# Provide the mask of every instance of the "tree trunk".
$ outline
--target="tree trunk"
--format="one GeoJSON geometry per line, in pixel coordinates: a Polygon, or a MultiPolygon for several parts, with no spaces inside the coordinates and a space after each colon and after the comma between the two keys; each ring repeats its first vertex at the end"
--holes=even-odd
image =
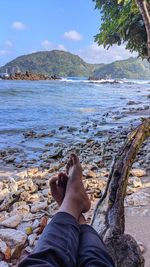
{"type": "Polygon", "coordinates": [[[150,136],[150,118],[144,119],[142,124],[133,131],[129,136],[125,145],[116,158],[115,158],[108,181],[105,191],[96,208],[93,217],[92,224],[99,234],[103,239],[107,247],[109,252],[113,259],[115,263],[116,267],[140,267],[144,266],[144,259],[136,242],[133,237],[124,234],[125,225],[124,210],[124,199],[126,195],[126,192],[130,170],[138,152],[140,147],[145,140],[150,136]]]}
{"type": "Polygon", "coordinates": [[[148,57],[148,61],[150,61],[150,3],[147,2],[150,0],[136,0],[137,5],[139,8],[141,14],[143,18],[143,22],[144,21],[147,34],[147,41],[148,57]]]}

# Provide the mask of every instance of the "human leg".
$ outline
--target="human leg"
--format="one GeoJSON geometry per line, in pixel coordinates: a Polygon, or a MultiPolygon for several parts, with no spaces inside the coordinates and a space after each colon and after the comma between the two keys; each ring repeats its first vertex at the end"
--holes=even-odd
{"type": "MultiPolygon", "coordinates": [[[[86,221],[83,215],[81,214],[78,220],[80,225],[80,237],[78,253],[78,267],[95,267],[99,266],[104,267],[108,266],[110,267],[114,266],[113,262],[106,249],[105,245],[102,240],[97,233],[91,226],[87,225],[86,226],[86,221]]],[[[61,189],[60,190],[61,194],[60,195],[62,200],[65,194],[65,190],[66,186],[62,183],[60,185],[61,189]]],[[[61,180],[67,183],[66,174],[61,174],[61,180]]],[[[56,194],[58,198],[59,192],[59,187],[55,188],[55,194],[53,194],[53,198],[54,196],[54,199],[56,194]]],[[[67,165],[68,172],[70,168],[70,161],[67,165]]],[[[80,171],[78,175],[82,176],[81,171],[80,171]]],[[[57,199],[56,200],[58,203],[57,199]]]]}
{"type": "Polygon", "coordinates": [[[53,195],[57,198],[58,203],[62,202],[60,206],[59,211],[53,218],[51,222],[46,227],[43,232],[33,253],[21,262],[18,267],[25,267],[29,266],[40,267],[40,266],[47,267],[75,267],[76,265],[79,240],[80,229],[79,224],[77,220],[84,209],[85,210],[89,210],[90,202],[87,196],[82,183],[82,178],[79,174],[79,163],[76,157],[72,155],[70,158],[70,168],[68,172],[68,179],[67,186],[65,181],[61,179],[62,175],[55,177],[51,180],[51,186],[53,195]],[[59,198],[57,195],[55,190],[58,190],[59,194],[59,198]],[[65,197],[63,196],[65,191],[65,197]],[[78,166],[78,171],[76,170],[78,166]]]}

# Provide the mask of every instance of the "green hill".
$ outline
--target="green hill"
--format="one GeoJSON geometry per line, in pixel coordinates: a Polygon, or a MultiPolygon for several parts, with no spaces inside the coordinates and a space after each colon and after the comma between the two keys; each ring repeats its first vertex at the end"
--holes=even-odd
{"type": "Polygon", "coordinates": [[[94,71],[92,75],[93,76],[97,78],[105,78],[105,77],[110,75],[113,79],[118,78],[123,79],[121,78],[134,79],[149,79],[150,81],[150,63],[149,63],[145,60],[133,58],[128,58],[130,59],[124,60],[116,61],[110,64],[107,64],[94,71]]]}
{"type": "Polygon", "coordinates": [[[97,68],[101,66],[101,64],[88,64],[82,60],[79,56],[71,54],[72,53],[62,51],[54,50],[52,51],[46,51],[33,53],[31,54],[18,57],[1,68],[0,67],[0,72],[5,72],[7,68],[8,69],[12,69],[14,68],[22,72],[24,72],[28,71],[34,73],[41,73],[47,75],[68,76],[84,76],[88,77],[91,73],[93,71],[97,68]]]}
{"type": "Polygon", "coordinates": [[[10,70],[16,72],[16,70],[23,72],[28,71],[34,73],[38,73],[51,76],[51,75],[55,75],[63,77],[67,76],[74,77],[87,77],[92,76],[98,78],[105,78],[106,76],[110,76],[115,79],[116,78],[120,79],[124,78],[133,79],[150,79],[150,64],[146,60],[142,61],[141,59],[131,58],[124,60],[116,61],[110,64],[89,64],[79,57],[68,52],[54,50],[52,51],[48,51],[38,52],[18,57],[0,68],[0,72],[5,72],[10,70]]]}

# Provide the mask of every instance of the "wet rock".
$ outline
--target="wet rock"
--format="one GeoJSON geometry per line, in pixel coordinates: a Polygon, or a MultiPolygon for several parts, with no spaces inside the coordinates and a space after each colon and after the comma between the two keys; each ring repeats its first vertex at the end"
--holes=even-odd
{"type": "Polygon", "coordinates": [[[35,138],[36,136],[36,132],[32,130],[24,133],[23,134],[26,139],[27,138],[35,138]]]}
{"type": "Polygon", "coordinates": [[[8,228],[6,232],[6,229],[0,229],[0,239],[1,239],[8,244],[7,245],[11,248],[11,257],[14,258],[18,258],[20,256],[21,252],[22,249],[27,239],[27,235],[26,234],[22,232],[17,230],[11,229],[8,228]]]}
{"type": "Polygon", "coordinates": [[[130,173],[134,176],[141,177],[146,175],[146,171],[142,169],[132,169],[130,173]]]}
{"type": "Polygon", "coordinates": [[[15,215],[13,216],[8,218],[0,223],[1,226],[4,226],[10,228],[15,228],[19,225],[22,220],[22,217],[19,215],[15,215]]]}
{"type": "Polygon", "coordinates": [[[128,101],[127,105],[133,105],[138,104],[138,103],[132,100],[131,100],[129,101],[128,101]]]}
{"type": "Polygon", "coordinates": [[[150,94],[149,95],[148,93],[147,98],[150,98],[150,94]]]}
{"type": "Polygon", "coordinates": [[[31,212],[34,213],[39,212],[37,211],[45,210],[47,207],[47,201],[43,202],[38,203],[40,202],[35,202],[31,207],[31,212]]]}
{"type": "Polygon", "coordinates": [[[16,158],[12,155],[5,157],[5,159],[4,159],[6,163],[13,163],[14,162],[16,158]]]}

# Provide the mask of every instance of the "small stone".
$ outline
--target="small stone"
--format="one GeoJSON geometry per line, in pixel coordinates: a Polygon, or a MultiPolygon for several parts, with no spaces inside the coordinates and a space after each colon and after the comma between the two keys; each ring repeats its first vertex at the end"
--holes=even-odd
{"type": "Polygon", "coordinates": [[[96,178],[96,176],[95,172],[94,172],[90,170],[85,170],[84,169],[83,174],[86,178],[96,178]]]}
{"type": "Polygon", "coordinates": [[[28,245],[25,249],[26,252],[30,254],[30,252],[31,254],[33,250],[34,249],[29,246],[28,245]]]}
{"type": "Polygon", "coordinates": [[[133,185],[136,189],[138,187],[142,187],[142,183],[139,177],[134,177],[133,181],[133,185]]]}
{"type": "Polygon", "coordinates": [[[37,229],[35,228],[39,227],[40,223],[41,222],[37,219],[33,222],[32,227],[33,229],[37,229]]]}
{"type": "Polygon", "coordinates": [[[4,200],[4,198],[11,192],[6,188],[4,189],[0,192],[0,201],[4,200]]]}
{"type": "Polygon", "coordinates": [[[31,235],[33,232],[33,230],[31,226],[30,226],[26,228],[26,233],[27,235],[31,235]]]}
{"type": "Polygon", "coordinates": [[[34,233],[28,236],[29,246],[33,246],[35,241],[37,237],[37,234],[34,233]]]}
{"type": "Polygon", "coordinates": [[[25,190],[28,190],[26,191],[31,190],[32,190],[32,189],[34,185],[32,179],[27,179],[25,185],[24,184],[25,190]]]}
{"type": "Polygon", "coordinates": [[[143,243],[139,242],[137,242],[138,245],[142,254],[146,251],[145,250],[143,243]]]}
{"type": "Polygon", "coordinates": [[[1,180],[0,182],[0,191],[4,190],[3,189],[4,184],[1,180]]]}
{"type": "Polygon", "coordinates": [[[9,187],[11,192],[13,193],[17,192],[18,188],[18,184],[17,183],[14,179],[15,178],[10,177],[9,180],[9,187]]]}
{"type": "Polygon", "coordinates": [[[20,223],[22,219],[21,216],[17,215],[13,215],[15,216],[10,217],[7,219],[1,222],[0,225],[10,228],[16,228],[20,223]]]}
{"type": "Polygon", "coordinates": [[[146,175],[146,171],[142,169],[132,169],[130,173],[134,176],[141,177],[146,175]]]}
{"type": "Polygon", "coordinates": [[[38,212],[39,211],[43,210],[47,208],[47,201],[43,202],[38,203],[40,202],[35,202],[31,207],[31,212],[34,213],[38,212]]]}

